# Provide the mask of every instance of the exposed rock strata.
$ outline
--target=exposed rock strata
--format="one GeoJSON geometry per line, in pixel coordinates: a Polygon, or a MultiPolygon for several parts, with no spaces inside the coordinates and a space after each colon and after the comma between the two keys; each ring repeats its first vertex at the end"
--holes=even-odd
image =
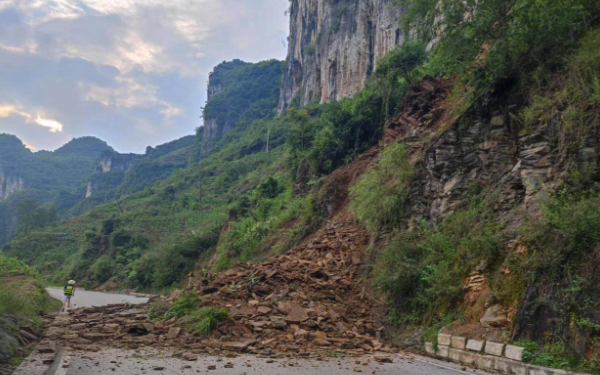
{"type": "MultiPolygon", "coordinates": [[[[520,135],[509,114],[510,108],[503,112],[501,104],[473,109],[459,120],[451,118],[447,109],[443,106],[447,91],[445,82],[427,77],[423,82],[415,84],[403,103],[399,114],[388,127],[387,141],[403,141],[410,146],[411,153],[417,160],[415,181],[409,195],[410,213],[413,217],[439,221],[463,205],[470,189],[476,185],[485,189],[488,196],[494,194],[495,209],[500,212],[507,212],[521,203],[526,211],[534,212],[536,208],[535,198],[542,188],[547,189],[557,183],[564,172],[566,153],[558,138],[558,124],[549,124],[528,135],[520,135]]],[[[591,154],[599,145],[588,145],[591,154]]]]}

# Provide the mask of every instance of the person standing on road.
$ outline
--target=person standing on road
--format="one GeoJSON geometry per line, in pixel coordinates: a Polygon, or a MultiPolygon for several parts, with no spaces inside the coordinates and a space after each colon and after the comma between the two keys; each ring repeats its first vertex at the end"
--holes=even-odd
{"type": "Polygon", "coordinates": [[[74,297],[75,293],[75,282],[74,280],[70,280],[64,288],[63,290],[64,294],[64,298],[63,307],[62,311],[64,312],[66,308],[70,308],[71,306],[71,298],[74,297]]]}

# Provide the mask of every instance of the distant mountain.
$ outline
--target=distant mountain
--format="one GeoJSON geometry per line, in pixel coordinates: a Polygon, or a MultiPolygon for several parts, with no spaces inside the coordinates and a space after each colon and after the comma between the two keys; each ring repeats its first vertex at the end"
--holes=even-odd
{"type": "Polygon", "coordinates": [[[86,157],[90,157],[96,159],[105,152],[110,151],[114,152],[114,149],[105,142],[95,137],[88,137],[75,138],[54,152],[57,155],[69,155],[86,157]]]}
{"type": "Polygon", "coordinates": [[[187,167],[193,154],[196,141],[196,137],[191,135],[154,147],[147,147],[145,155],[133,154],[122,154],[112,151],[103,152],[98,160],[95,173],[89,178],[85,191],[85,198],[79,199],[79,203],[72,208],[72,214],[80,214],[91,209],[96,206],[110,201],[125,194],[131,194],[153,185],[158,181],[168,178],[175,170],[187,167]]]}
{"type": "MultiPolygon", "coordinates": [[[[280,181],[286,181],[292,175],[285,170],[286,140],[291,126],[287,119],[275,119],[283,62],[274,60],[252,64],[237,60],[220,64],[210,76],[209,97],[204,110],[205,126],[198,128],[195,136],[187,136],[159,146],[147,148],[144,155],[128,154],[106,151],[101,154],[87,183],[68,193],[62,192],[56,208],[63,213],[59,222],[39,230],[35,227],[4,246],[1,251],[33,265],[52,282],[60,282],[69,274],[87,287],[96,287],[110,280],[131,288],[169,288],[189,271],[201,254],[212,256],[223,226],[230,217],[247,215],[258,205],[256,217],[267,217],[271,211],[280,211],[292,201],[290,188],[283,197],[280,181]],[[272,177],[262,184],[266,176],[272,177]]],[[[256,246],[271,229],[262,225],[255,228],[251,224],[247,238],[236,240],[239,246],[256,246]]]]}
{"type": "Polygon", "coordinates": [[[153,184],[160,179],[167,178],[174,170],[186,167],[196,140],[195,136],[191,135],[154,147],[148,147],[145,154],[122,154],[117,152],[104,141],[90,136],[75,138],[55,151],[46,151],[32,152],[14,135],[0,134],[0,246],[14,237],[15,232],[22,230],[23,222],[18,218],[28,212],[27,216],[45,217],[34,224],[28,224],[29,229],[49,224],[51,221],[80,214],[94,207],[127,193],[135,192],[153,184]]]}

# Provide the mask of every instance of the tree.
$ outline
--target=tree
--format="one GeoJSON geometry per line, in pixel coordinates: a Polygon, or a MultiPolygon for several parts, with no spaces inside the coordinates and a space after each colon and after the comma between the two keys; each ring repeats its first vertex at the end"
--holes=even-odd
{"type": "Polygon", "coordinates": [[[424,63],[427,57],[426,47],[425,44],[417,40],[405,41],[401,46],[397,47],[385,56],[385,58],[377,65],[376,76],[381,79],[392,84],[397,84],[398,78],[402,77],[407,83],[411,84],[414,78],[416,69],[424,63]]]}
{"type": "Polygon", "coordinates": [[[450,76],[463,76],[473,89],[475,95],[486,92],[502,82],[519,81],[524,88],[530,84],[531,71],[541,68],[549,68],[564,63],[561,59],[562,53],[572,47],[580,35],[597,21],[600,4],[597,0],[469,0],[465,1],[447,0],[403,0],[406,11],[403,20],[405,28],[415,30],[422,41],[436,43],[434,54],[427,65],[438,74],[450,76]]]}
{"type": "Polygon", "coordinates": [[[17,205],[17,215],[18,225],[17,232],[26,234],[33,230],[44,228],[57,220],[58,216],[56,208],[54,206],[46,207],[39,207],[39,204],[35,201],[31,199],[26,199],[21,201],[17,205]]]}
{"type": "Polygon", "coordinates": [[[26,199],[21,201],[17,205],[17,216],[20,228],[20,232],[21,231],[28,233],[32,224],[34,213],[38,207],[38,203],[35,201],[30,199],[26,199]]]}

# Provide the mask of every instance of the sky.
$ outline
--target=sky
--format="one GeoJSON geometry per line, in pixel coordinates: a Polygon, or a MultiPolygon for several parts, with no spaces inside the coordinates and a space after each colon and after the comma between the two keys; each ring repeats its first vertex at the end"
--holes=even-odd
{"type": "Polygon", "coordinates": [[[105,140],[118,151],[143,153],[148,145],[154,146],[194,133],[194,129],[202,124],[201,109],[205,105],[208,74],[217,63],[236,58],[252,62],[275,58],[285,60],[287,36],[289,32],[288,17],[284,14],[290,1],[286,0],[0,0],[0,133],[14,134],[33,150],[54,150],[75,137],[93,135],[105,140]]]}

